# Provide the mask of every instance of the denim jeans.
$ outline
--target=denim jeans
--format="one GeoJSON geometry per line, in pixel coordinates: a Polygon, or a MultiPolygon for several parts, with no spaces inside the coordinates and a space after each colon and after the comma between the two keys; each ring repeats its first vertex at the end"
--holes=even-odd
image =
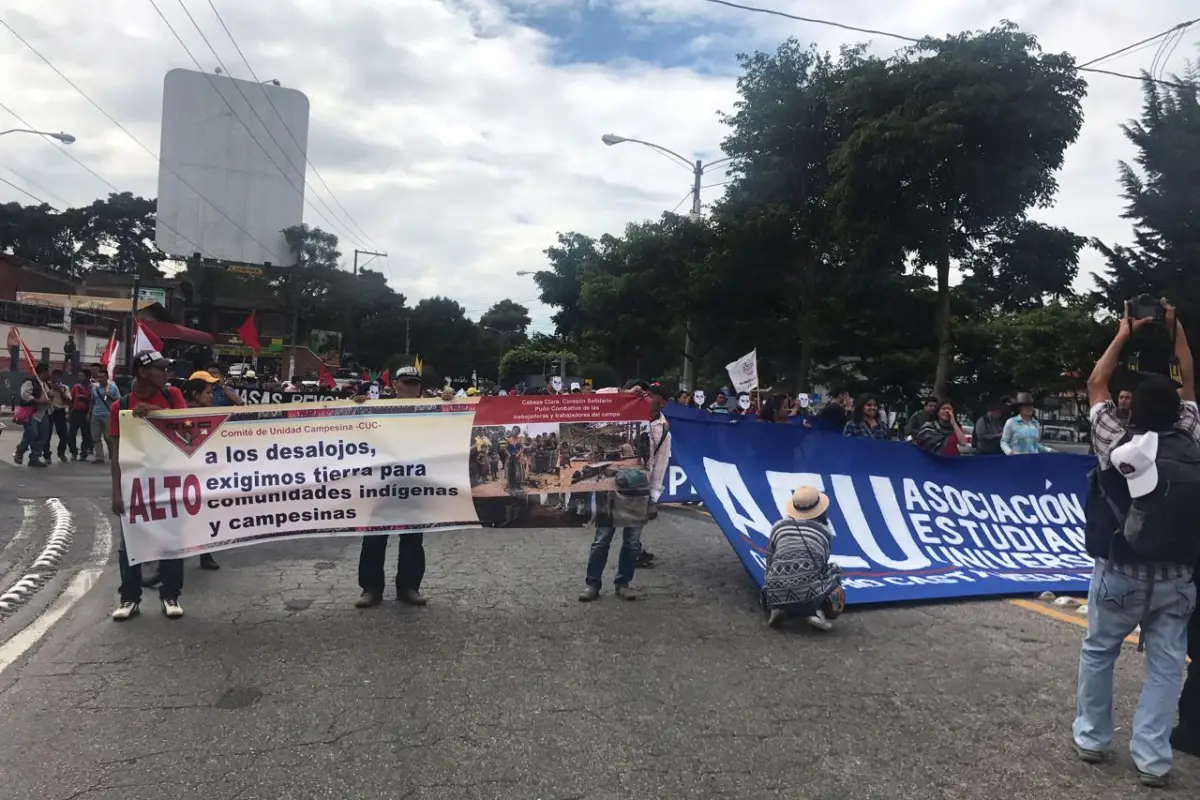
{"type": "MultiPolygon", "coordinates": [[[[120,582],[119,593],[121,602],[140,602],[143,594],[142,578],[143,574],[142,564],[130,565],[122,531],[118,553],[120,582]]],[[[182,591],[184,576],[183,559],[171,559],[158,561],[159,593],[161,599],[178,599],[182,591]]]]}
{"type": "MultiPolygon", "coordinates": [[[[622,527],[622,543],[619,554],[617,573],[613,583],[616,587],[626,586],[632,581],[638,557],[641,551],[641,537],[643,526],[622,527]]],[[[597,527],[587,563],[586,584],[598,588],[602,585],[602,575],[607,562],[610,546],[616,531],[615,527],[597,527]]]]}
{"type": "MultiPolygon", "coordinates": [[[[398,535],[396,589],[398,594],[408,590],[419,592],[426,568],[426,558],[423,546],[423,532],[398,535]]],[[[383,595],[386,581],[385,564],[388,534],[363,536],[358,572],[360,589],[379,596],[383,595]]]]}
{"type": "Polygon", "coordinates": [[[22,437],[16,449],[15,455],[22,456],[29,451],[31,462],[39,461],[42,457],[44,449],[48,447],[47,442],[50,435],[50,425],[49,414],[43,414],[41,419],[30,420],[24,427],[22,437]]]}
{"type": "Polygon", "coordinates": [[[1161,580],[1143,580],[1115,572],[1101,560],[1096,560],[1088,597],[1088,630],[1082,645],[1078,675],[1077,714],[1073,728],[1075,744],[1087,750],[1102,751],[1109,747],[1113,734],[1113,672],[1124,639],[1141,623],[1145,645],[1145,676],[1132,727],[1131,754],[1139,771],[1158,776],[1170,772],[1172,751],[1169,739],[1181,687],[1187,649],[1187,625],[1196,601],[1196,587],[1190,576],[1161,580]]]}
{"type": "Polygon", "coordinates": [[[1195,736],[1200,736],[1200,613],[1194,612],[1188,627],[1188,655],[1191,660],[1179,704],[1179,724],[1195,736]]]}

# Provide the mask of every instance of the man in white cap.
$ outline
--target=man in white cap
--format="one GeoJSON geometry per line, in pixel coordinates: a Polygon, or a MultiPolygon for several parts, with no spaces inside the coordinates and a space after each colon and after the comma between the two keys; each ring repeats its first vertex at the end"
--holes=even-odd
{"type": "Polygon", "coordinates": [[[1194,522],[1200,506],[1200,412],[1195,401],[1193,357],[1173,307],[1163,300],[1163,320],[1173,341],[1182,379],[1178,384],[1163,375],[1142,374],[1134,393],[1126,426],[1108,390],[1122,351],[1135,330],[1157,324],[1151,319],[1131,319],[1127,308],[1116,335],[1087,380],[1093,444],[1099,468],[1091,474],[1086,515],[1086,549],[1096,561],[1088,594],[1088,630],[1082,645],[1078,674],[1077,711],[1073,727],[1074,751],[1086,763],[1106,762],[1113,735],[1113,672],[1125,638],[1140,626],[1146,652],[1145,679],[1131,729],[1131,754],[1142,785],[1162,788],[1168,783],[1172,760],[1171,730],[1180,693],[1187,650],[1187,625],[1197,598],[1193,575],[1200,556],[1200,530],[1194,522]]]}
{"type": "MultiPolygon", "coordinates": [[[[425,552],[423,546],[423,532],[400,534],[398,544],[396,586],[398,601],[409,605],[424,606],[429,601],[419,592],[425,569],[425,552]]],[[[385,565],[388,536],[384,534],[363,536],[358,572],[358,578],[362,593],[355,603],[356,608],[367,608],[378,606],[382,601],[386,582],[385,565]]],[[[414,399],[422,397],[422,376],[415,366],[403,366],[396,370],[393,382],[393,387],[396,399],[414,399]]]]}

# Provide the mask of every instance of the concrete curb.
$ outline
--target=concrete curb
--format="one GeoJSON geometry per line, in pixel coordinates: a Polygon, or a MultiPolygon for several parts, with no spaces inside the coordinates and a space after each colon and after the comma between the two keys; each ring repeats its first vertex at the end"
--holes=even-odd
{"type": "Polygon", "coordinates": [[[50,536],[28,572],[0,596],[0,614],[9,614],[23,605],[54,576],[63,558],[69,550],[75,531],[74,518],[61,501],[57,498],[50,498],[46,502],[54,521],[50,536]]]}

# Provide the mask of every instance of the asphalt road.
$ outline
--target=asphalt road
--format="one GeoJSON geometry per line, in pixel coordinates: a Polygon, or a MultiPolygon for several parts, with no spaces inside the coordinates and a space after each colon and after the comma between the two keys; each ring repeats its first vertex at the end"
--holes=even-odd
{"type": "MultiPolygon", "coordinates": [[[[636,576],[645,599],[625,604],[608,594],[594,604],[577,603],[589,536],[585,531],[540,530],[446,533],[428,537],[427,608],[355,609],[357,540],[272,544],[218,554],[224,569],[212,574],[187,565],[183,620],[168,621],[148,602],[141,617],[121,625],[107,619],[116,598],[112,566],[46,637],[0,674],[0,798],[51,800],[406,798],[596,799],[746,798],[1087,800],[1142,797],[1127,751],[1128,726],[1143,667],[1131,649],[1119,665],[1117,763],[1097,768],[1078,763],[1069,746],[1080,628],[997,601],[858,610],[844,616],[833,633],[765,629],[753,586],[714,525],[693,511],[667,512],[645,534],[661,565],[636,576]]],[[[23,516],[21,498],[65,497],[74,509],[107,506],[104,478],[80,464],[37,475],[0,465],[0,526],[5,537],[23,516]]],[[[81,517],[72,557],[60,579],[86,566],[100,527],[81,517]]],[[[1180,756],[1174,794],[1193,798],[1200,793],[1200,760],[1180,756]]],[[[10,620],[0,623],[0,640],[16,631],[10,620]]]]}

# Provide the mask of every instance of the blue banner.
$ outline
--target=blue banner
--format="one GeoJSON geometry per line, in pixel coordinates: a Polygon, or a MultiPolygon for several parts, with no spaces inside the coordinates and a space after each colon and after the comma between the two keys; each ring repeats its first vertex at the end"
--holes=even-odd
{"type": "Polygon", "coordinates": [[[928,455],[906,442],[883,442],[808,431],[802,427],[712,416],[668,406],[672,435],[672,460],[680,473],[669,473],[667,489],[697,492],[755,582],[762,585],[769,533],[798,485],[813,485],[829,495],[832,502],[829,518],[835,533],[833,554],[843,571],[848,603],[860,604],[971,596],[1086,591],[1093,563],[1084,546],[1086,476],[1095,459],[1069,454],[949,458],[928,455]]]}

